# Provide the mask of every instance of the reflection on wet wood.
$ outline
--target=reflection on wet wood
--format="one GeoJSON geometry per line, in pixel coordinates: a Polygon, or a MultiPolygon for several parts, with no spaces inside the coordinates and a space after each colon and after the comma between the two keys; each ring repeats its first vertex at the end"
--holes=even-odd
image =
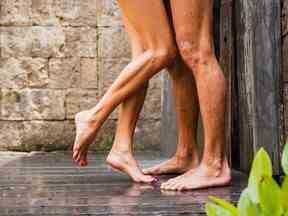
{"type": "MultiPolygon", "coordinates": [[[[164,176],[160,178],[160,182],[155,185],[136,184],[131,182],[128,177],[120,173],[116,173],[108,169],[105,164],[103,156],[90,156],[91,163],[88,167],[82,168],[77,167],[72,163],[68,154],[46,154],[24,155],[20,157],[10,156],[0,153],[0,215],[93,215],[141,215],[204,215],[204,205],[207,200],[207,195],[215,195],[234,202],[238,200],[241,189],[246,185],[246,177],[235,171],[233,177],[233,183],[228,187],[198,190],[190,192],[164,192],[159,190],[160,183],[174,176],[164,176]]],[[[138,155],[142,166],[147,167],[160,162],[158,156],[153,156],[149,155],[138,155]]]]}

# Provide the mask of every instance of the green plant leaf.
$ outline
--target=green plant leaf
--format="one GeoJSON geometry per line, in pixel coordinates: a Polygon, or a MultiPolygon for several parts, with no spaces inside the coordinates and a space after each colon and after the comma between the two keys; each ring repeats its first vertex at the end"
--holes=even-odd
{"type": "Polygon", "coordinates": [[[281,196],[282,204],[283,208],[287,211],[288,214],[288,176],[286,176],[282,184],[281,191],[281,196]]]}
{"type": "Polygon", "coordinates": [[[209,199],[215,203],[216,204],[224,208],[230,212],[232,214],[230,215],[237,216],[237,208],[232,204],[222,199],[218,198],[214,196],[209,196],[209,199]]]}
{"type": "Polygon", "coordinates": [[[252,168],[250,174],[248,182],[248,188],[250,195],[251,200],[256,203],[259,203],[259,184],[263,177],[265,176],[272,177],[273,172],[272,169],[272,164],[270,158],[268,154],[264,149],[265,148],[262,148],[257,152],[252,164],[252,168]]]}
{"type": "Polygon", "coordinates": [[[288,142],[287,140],[285,147],[284,145],[283,155],[282,153],[282,158],[281,163],[282,161],[282,167],[284,171],[285,174],[288,175],[288,142]]]}
{"type": "Polygon", "coordinates": [[[280,187],[275,180],[271,177],[265,176],[262,180],[259,185],[259,198],[261,210],[267,215],[279,216],[281,215],[283,211],[281,197],[281,191],[280,187]]]}
{"type": "Polygon", "coordinates": [[[233,216],[229,211],[222,207],[213,203],[206,203],[205,208],[205,209],[207,216],[233,216]]]}
{"type": "Polygon", "coordinates": [[[248,188],[247,188],[242,191],[238,204],[238,215],[241,216],[256,216],[261,215],[258,213],[257,204],[253,203],[250,197],[250,192],[249,194],[248,188]]]}

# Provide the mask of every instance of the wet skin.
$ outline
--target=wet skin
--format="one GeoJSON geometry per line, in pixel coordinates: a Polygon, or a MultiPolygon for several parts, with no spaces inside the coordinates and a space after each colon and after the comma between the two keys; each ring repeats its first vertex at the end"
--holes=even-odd
{"type": "MultiPolygon", "coordinates": [[[[215,57],[212,34],[212,14],[213,4],[212,0],[197,1],[183,0],[179,1],[171,0],[173,23],[176,34],[176,39],[185,67],[181,60],[175,61],[177,51],[162,0],[147,3],[143,1],[119,0],[119,5],[123,14],[126,29],[133,44],[133,33],[129,33],[129,28],[141,35],[135,44],[141,44],[141,51],[121,73],[97,105],[90,110],[84,111],[76,115],[77,133],[74,146],[73,157],[80,165],[87,165],[87,148],[95,137],[102,124],[117,105],[122,104],[113,152],[118,152],[114,156],[121,161],[119,169],[129,174],[132,178],[135,173],[129,172],[127,168],[123,169],[125,164],[139,171],[138,165],[133,165],[132,148],[132,139],[135,126],[145,95],[148,80],[163,68],[168,67],[174,86],[174,94],[181,97],[176,97],[177,122],[179,130],[179,139],[176,153],[173,158],[153,168],[144,170],[144,174],[159,174],[173,172],[181,173],[187,171],[183,175],[162,184],[161,188],[165,190],[180,190],[223,185],[228,184],[230,180],[230,170],[224,155],[224,139],[225,135],[224,124],[226,83],[221,69],[215,57]],[[205,140],[203,157],[199,167],[195,144],[198,103],[196,94],[198,94],[201,114],[203,119],[205,140]],[[185,95],[190,97],[192,102],[187,104],[187,99],[183,99],[185,95]],[[125,120],[123,113],[128,113],[129,117],[125,120]],[[149,16],[145,16],[146,11],[149,11],[149,16]],[[190,76],[190,79],[184,79],[185,76],[190,76]],[[123,153],[119,159],[119,151],[123,153]],[[126,154],[128,159],[122,160],[126,154]],[[132,105],[138,109],[131,109],[132,105]],[[182,93],[187,90],[187,94],[182,93]],[[195,78],[196,88],[194,82],[195,78]]],[[[151,178],[142,181],[147,182],[152,181],[151,176],[144,176],[142,172],[142,178],[151,178]]]]}
{"type": "MultiPolygon", "coordinates": [[[[176,53],[176,49],[168,22],[163,3],[160,1],[153,2],[149,7],[149,13],[155,15],[150,17],[145,16],[146,12],[142,9],[147,7],[147,3],[139,0],[135,1],[127,1],[121,0],[119,4],[125,20],[141,37],[141,43],[143,50],[133,57],[130,63],[127,65],[96,106],[89,110],[82,111],[75,116],[76,130],[76,136],[73,151],[73,159],[80,165],[87,165],[87,153],[89,145],[94,139],[103,123],[114,109],[122,102],[122,107],[126,107],[128,98],[141,90],[147,83],[150,78],[164,68],[170,65],[174,60],[176,53]],[[165,27],[159,30],[157,26],[165,27]],[[153,17],[158,17],[156,22],[153,17]],[[126,101],[126,106],[124,102],[126,101]]],[[[120,146],[131,146],[128,139],[120,133],[117,134],[113,151],[114,153],[117,152],[117,158],[119,159],[120,146]]],[[[136,121],[138,117],[138,110],[135,115],[130,117],[130,124],[126,128],[129,127],[130,129],[129,133],[134,130],[136,121]]],[[[125,122],[120,118],[118,131],[125,130],[125,122]]],[[[106,160],[112,167],[116,160],[111,160],[113,153],[106,160]]],[[[142,101],[139,104],[134,102],[135,107],[141,105],[142,101]]],[[[122,170],[128,170],[120,168],[119,163],[116,167],[122,170]]],[[[128,105],[126,110],[132,109],[128,105]]],[[[125,159],[126,162],[132,158],[125,159]]],[[[123,161],[121,157],[121,163],[123,161]]]]}

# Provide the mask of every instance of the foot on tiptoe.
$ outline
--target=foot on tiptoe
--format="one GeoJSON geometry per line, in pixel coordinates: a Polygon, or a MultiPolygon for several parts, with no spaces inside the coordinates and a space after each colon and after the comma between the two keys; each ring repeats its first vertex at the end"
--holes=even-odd
{"type": "Polygon", "coordinates": [[[80,112],[75,115],[76,135],[76,136],[73,147],[73,158],[76,163],[81,166],[85,166],[88,164],[87,157],[88,148],[89,146],[93,141],[96,135],[97,131],[96,122],[95,118],[92,118],[92,114],[87,110],[80,112]]]}
{"type": "Polygon", "coordinates": [[[131,177],[134,182],[143,183],[154,183],[158,180],[156,178],[149,175],[146,175],[142,173],[137,162],[133,157],[131,153],[118,151],[116,150],[111,150],[106,160],[109,166],[116,170],[123,172],[127,174],[131,177]]]}
{"type": "Polygon", "coordinates": [[[175,190],[179,191],[186,190],[190,190],[204,188],[220,186],[224,186],[229,184],[231,180],[230,168],[226,159],[221,162],[219,160],[214,163],[204,164],[206,163],[201,163],[200,166],[193,170],[188,171],[182,175],[171,179],[161,185],[161,190],[175,190]]]}
{"type": "Polygon", "coordinates": [[[146,174],[154,175],[169,174],[181,174],[191,169],[193,169],[197,167],[198,165],[198,158],[197,156],[191,157],[192,156],[179,157],[175,155],[170,159],[163,162],[157,165],[150,168],[144,169],[143,168],[143,173],[146,174]]]}

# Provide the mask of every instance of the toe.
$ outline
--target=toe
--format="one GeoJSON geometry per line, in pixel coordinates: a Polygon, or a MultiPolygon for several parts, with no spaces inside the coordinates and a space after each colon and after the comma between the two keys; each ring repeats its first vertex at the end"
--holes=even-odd
{"type": "Polygon", "coordinates": [[[76,161],[78,157],[79,152],[76,150],[73,151],[73,156],[72,156],[74,161],[76,161]]]}
{"type": "Polygon", "coordinates": [[[142,182],[147,183],[157,182],[157,179],[154,177],[147,175],[143,175],[142,178],[142,182]]]}
{"type": "Polygon", "coordinates": [[[167,182],[165,182],[161,184],[161,189],[167,190],[171,185],[171,183],[167,182]]]}
{"type": "Polygon", "coordinates": [[[85,166],[85,162],[82,158],[79,162],[80,167],[81,166],[85,166]]]}
{"type": "Polygon", "coordinates": [[[170,184],[167,188],[167,190],[177,190],[177,185],[180,183],[174,183],[170,184]]]}
{"type": "Polygon", "coordinates": [[[150,174],[151,172],[151,168],[145,168],[147,169],[142,169],[142,172],[145,174],[150,174]]]}
{"type": "Polygon", "coordinates": [[[84,151],[84,153],[82,153],[80,157],[79,162],[78,162],[80,166],[86,166],[87,164],[87,155],[84,151]]]}
{"type": "Polygon", "coordinates": [[[187,190],[187,188],[185,184],[180,184],[179,186],[178,184],[177,190],[179,191],[183,191],[187,190]]]}
{"type": "Polygon", "coordinates": [[[78,163],[79,163],[82,158],[82,153],[79,151],[78,150],[75,161],[78,163]]]}

